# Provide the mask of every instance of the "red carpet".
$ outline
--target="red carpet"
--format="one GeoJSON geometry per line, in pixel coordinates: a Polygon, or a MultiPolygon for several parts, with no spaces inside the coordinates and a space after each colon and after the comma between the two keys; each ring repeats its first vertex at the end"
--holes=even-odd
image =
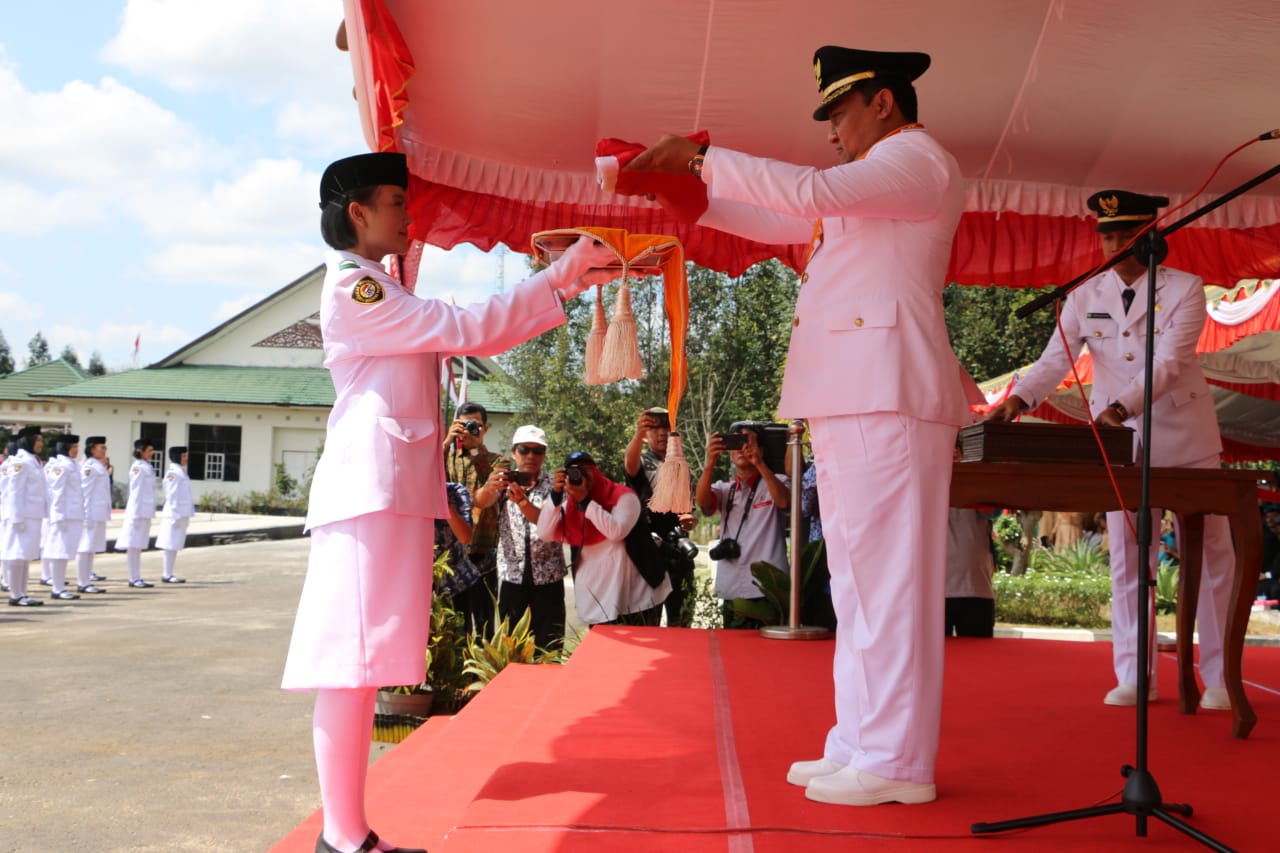
{"type": "MultiPolygon", "coordinates": [[[[371,768],[369,802],[372,823],[388,840],[429,846],[433,853],[468,851],[725,851],[735,853],[847,850],[973,850],[999,844],[1006,850],[1129,850],[1139,843],[1160,851],[1206,849],[1172,828],[1152,819],[1146,840],[1135,837],[1135,819],[1124,814],[982,837],[971,836],[970,824],[1114,802],[1123,786],[1120,766],[1134,761],[1135,711],[1103,706],[1101,696],[1110,685],[1109,644],[1013,640],[948,640],[937,802],[926,805],[853,809],[812,803],[783,778],[792,759],[817,757],[831,719],[830,642],[771,642],[751,633],[614,628],[593,630],[565,667],[519,667],[506,671],[456,718],[433,720],[371,768]]],[[[1259,722],[1249,740],[1232,739],[1228,713],[1178,714],[1172,658],[1162,660],[1159,681],[1166,694],[1151,707],[1150,767],[1166,798],[1195,806],[1190,824],[1238,850],[1273,849],[1275,831],[1266,802],[1280,759],[1280,649],[1249,647],[1245,653],[1245,677],[1259,722]]],[[[315,814],[273,849],[279,853],[312,850],[320,822],[315,814]]]]}

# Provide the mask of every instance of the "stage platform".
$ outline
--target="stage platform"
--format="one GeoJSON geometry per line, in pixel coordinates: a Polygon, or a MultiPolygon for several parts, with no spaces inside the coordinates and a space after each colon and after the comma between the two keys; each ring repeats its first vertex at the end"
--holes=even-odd
{"type": "MultiPolygon", "coordinates": [[[[1110,644],[1022,640],[948,639],[936,803],[852,808],[813,803],[784,779],[791,760],[817,757],[832,718],[831,643],[765,640],[752,632],[607,627],[592,630],[566,665],[509,667],[455,718],[434,718],[371,767],[368,795],[371,822],[386,839],[443,853],[498,851],[541,853],[688,851],[692,853],[787,853],[862,850],[908,851],[1035,850],[1039,851],[1204,850],[1197,842],[1153,819],[1145,839],[1136,837],[1133,817],[1113,816],[982,837],[971,836],[970,824],[1117,801],[1124,782],[1119,768],[1134,761],[1135,710],[1102,705],[1111,677],[1110,644]]],[[[1280,832],[1270,809],[1280,755],[1280,648],[1245,648],[1245,686],[1260,720],[1248,740],[1233,739],[1228,712],[1178,713],[1175,660],[1168,654],[1159,661],[1161,698],[1150,706],[1150,768],[1167,800],[1193,805],[1192,825],[1239,851],[1277,849],[1280,832]]],[[[273,848],[273,853],[311,853],[321,824],[317,812],[273,848]]]]}

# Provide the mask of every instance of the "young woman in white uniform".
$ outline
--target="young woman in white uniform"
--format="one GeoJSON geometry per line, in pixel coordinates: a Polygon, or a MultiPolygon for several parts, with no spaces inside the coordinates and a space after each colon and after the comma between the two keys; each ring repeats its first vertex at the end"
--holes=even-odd
{"type": "Polygon", "coordinates": [[[141,551],[147,548],[149,544],[151,523],[155,515],[155,473],[150,461],[154,453],[154,445],[150,439],[140,438],[134,442],[134,460],[129,471],[129,492],[121,530],[115,545],[115,550],[126,552],[129,575],[129,586],[135,588],[149,588],[155,586],[141,578],[141,551]]]}
{"type": "Polygon", "coordinates": [[[409,249],[408,169],[403,154],[375,153],[339,160],[327,169],[320,184],[321,232],[330,247],[320,309],[325,363],[337,389],[323,453],[314,473],[307,523],[311,533],[311,554],[282,683],[285,689],[318,689],[312,731],[325,821],[317,851],[394,850],[371,831],[365,814],[364,791],[376,688],[419,683],[425,678],[425,651],[429,632],[434,520],[448,515],[441,454],[440,363],[448,355],[494,355],[566,321],[561,303],[595,283],[585,272],[608,261],[611,253],[588,241],[579,241],[550,267],[502,295],[465,307],[415,295],[386,273],[380,259],[409,249]]]}
{"type": "Polygon", "coordinates": [[[93,570],[95,555],[106,551],[106,524],[111,514],[111,481],[106,458],[107,446],[104,436],[90,436],[85,441],[85,459],[81,467],[82,490],[84,505],[84,525],[77,553],[77,591],[82,594],[99,594],[107,591],[95,585],[95,581],[106,580],[105,576],[96,575],[93,570]]]}
{"type": "Polygon", "coordinates": [[[185,583],[185,579],[177,576],[173,573],[177,552],[183,549],[189,522],[195,511],[190,482],[186,469],[188,455],[186,446],[172,447],[168,452],[170,463],[164,479],[165,504],[161,516],[161,527],[155,546],[162,551],[164,560],[162,582],[177,584],[185,583]]]}
{"type": "Polygon", "coordinates": [[[49,505],[43,557],[49,563],[52,585],[51,598],[55,600],[75,600],[81,596],[66,589],[67,562],[75,556],[82,532],[84,520],[84,507],[82,485],[79,466],[75,460],[79,449],[79,436],[67,433],[55,442],[55,454],[45,465],[44,472],[49,498],[49,505]]]}

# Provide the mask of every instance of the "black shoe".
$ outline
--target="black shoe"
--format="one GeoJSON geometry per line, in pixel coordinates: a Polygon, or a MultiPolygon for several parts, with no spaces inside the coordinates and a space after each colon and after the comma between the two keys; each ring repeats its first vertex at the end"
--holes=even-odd
{"type": "MultiPolygon", "coordinates": [[[[354,853],[365,853],[376,850],[380,838],[371,830],[364,842],[354,853]]],[[[315,853],[343,853],[336,848],[326,842],[321,834],[317,839],[315,853]]],[[[386,853],[428,853],[424,848],[405,848],[395,847],[386,853]]]]}
{"type": "Polygon", "coordinates": [[[162,582],[172,584],[180,584],[185,583],[185,579],[180,577],[174,576],[169,576],[167,577],[162,577],[162,582]]]}
{"type": "Polygon", "coordinates": [[[78,585],[76,590],[80,593],[87,594],[99,594],[104,593],[107,591],[91,583],[84,585],[78,585]]]}
{"type": "Polygon", "coordinates": [[[90,574],[90,581],[95,582],[105,581],[108,577],[94,573],[90,574]]]}
{"type": "Polygon", "coordinates": [[[38,606],[43,606],[44,602],[33,598],[29,596],[23,596],[19,598],[9,598],[9,606],[29,607],[38,606]]]}
{"type": "Polygon", "coordinates": [[[69,590],[63,589],[65,590],[52,592],[50,594],[50,598],[56,600],[76,600],[80,598],[78,594],[70,592],[69,590]]]}
{"type": "Polygon", "coordinates": [[[49,579],[41,578],[39,582],[41,585],[48,586],[52,586],[52,581],[49,579]]]}
{"type": "Polygon", "coordinates": [[[128,585],[134,588],[150,588],[155,585],[144,580],[140,579],[134,581],[130,581],[128,585]]]}

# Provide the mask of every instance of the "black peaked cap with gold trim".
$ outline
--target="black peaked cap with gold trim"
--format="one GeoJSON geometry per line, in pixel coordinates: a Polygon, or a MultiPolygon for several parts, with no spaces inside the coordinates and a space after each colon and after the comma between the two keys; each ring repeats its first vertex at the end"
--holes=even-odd
{"type": "Polygon", "coordinates": [[[1154,220],[1159,209],[1169,204],[1169,199],[1161,196],[1151,196],[1123,190],[1109,189],[1093,194],[1087,201],[1087,207],[1097,215],[1096,233],[1108,233],[1142,226],[1154,220]]]}
{"type": "Polygon", "coordinates": [[[407,190],[408,184],[407,160],[404,154],[393,152],[378,152],[352,156],[336,161],[328,166],[322,176],[320,187],[320,206],[322,210],[328,202],[341,202],[346,192],[364,187],[383,185],[397,186],[407,190]]]}
{"type": "Polygon", "coordinates": [[[860,82],[880,76],[895,75],[912,82],[926,72],[932,60],[928,54],[917,52],[895,52],[873,51],[824,45],[816,50],[814,56],[814,70],[821,101],[813,116],[816,121],[827,121],[830,107],[860,82]]]}

